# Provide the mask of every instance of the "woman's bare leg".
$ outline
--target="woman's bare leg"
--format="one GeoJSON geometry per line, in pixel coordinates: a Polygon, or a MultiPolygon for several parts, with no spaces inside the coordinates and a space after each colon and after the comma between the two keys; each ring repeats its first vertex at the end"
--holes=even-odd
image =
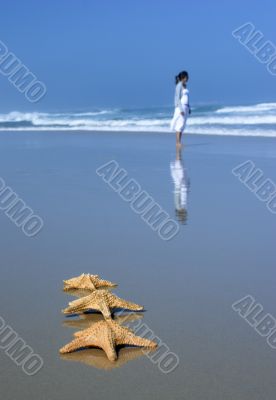
{"type": "Polygon", "coordinates": [[[176,146],[179,147],[181,146],[181,142],[182,132],[176,132],[176,146]]]}

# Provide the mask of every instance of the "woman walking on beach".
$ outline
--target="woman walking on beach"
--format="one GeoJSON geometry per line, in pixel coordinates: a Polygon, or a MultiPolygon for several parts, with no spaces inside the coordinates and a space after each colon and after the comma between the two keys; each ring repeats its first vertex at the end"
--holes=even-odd
{"type": "Polygon", "coordinates": [[[176,131],[176,146],[181,148],[181,138],[184,131],[188,115],[191,111],[190,112],[189,99],[189,92],[186,86],[187,82],[188,82],[189,76],[187,71],[181,71],[175,78],[176,87],[175,90],[175,109],[173,118],[171,122],[171,130],[176,131]]]}

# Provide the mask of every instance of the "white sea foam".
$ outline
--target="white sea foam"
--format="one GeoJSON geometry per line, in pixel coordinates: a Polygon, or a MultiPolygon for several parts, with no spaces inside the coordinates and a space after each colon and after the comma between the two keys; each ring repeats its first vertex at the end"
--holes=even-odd
{"type": "MultiPolygon", "coordinates": [[[[81,112],[67,113],[57,112],[53,113],[39,112],[23,112],[15,111],[5,114],[0,114],[0,131],[17,130],[46,131],[44,130],[55,131],[62,130],[75,131],[79,130],[88,131],[118,131],[141,132],[170,132],[169,128],[173,110],[171,108],[163,109],[126,110],[116,109],[94,110],[90,112],[81,112]]],[[[187,127],[187,133],[195,133],[225,135],[252,136],[265,136],[276,137],[276,103],[263,103],[250,106],[221,107],[216,110],[212,107],[194,107],[192,114],[188,120],[187,127]]]]}
{"type": "Polygon", "coordinates": [[[262,103],[258,104],[249,106],[240,106],[226,107],[220,108],[214,112],[217,113],[251,113],[269,111],[276,111],[276,103],[262,103]]]}
{"type": "Polygon", "coordinates": [[[258,125],[265,124],[276,124],[276,112],[275,115],[253,115],[235,116],[237,115],[229,116],[220,116],[218,117],[214,116],[194,117],[196,118],[191,117],[188,122],[192,125],[216,124],[227,125],[253,125],[260,124],[258,125]]]}

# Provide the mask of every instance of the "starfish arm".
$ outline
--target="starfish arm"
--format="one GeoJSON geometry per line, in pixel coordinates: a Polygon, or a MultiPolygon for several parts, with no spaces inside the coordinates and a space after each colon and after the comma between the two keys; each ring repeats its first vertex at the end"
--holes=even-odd
{"type": "Polygon", "coordinates": [[[80,335],[80,336],[70,342],[60,349],[61,354],[73,352],[73,351],[78,350],[82,348],[93,347],[102,347],[99,339],[93,335],[84,336],[80,335]]]}
{"type": "Polygon", "coordinates": [[[66,308],[62,310],[63,314],[74,314],[78,312],[76,311],[75,311],[74,307],[70,306],[66,307],[66,308]]]}
{"type": "Polygon", "coordinates": [[[98,279],[98,287],[114,287],[118,286],[117,284],[106,280],[98,279]]]}
{"type": "Polygon", "coordinates": [[[103,315],[105,319],[109,319],[111,318],[111,314],[110,310],[106,301],[102,300],[103,301],[100,301],[99,305],[99,309],[103,315]]]}
{"type": "Polygon", "coordinates": [[[95,341],[95,343],[98,343],[98,339],[101,335],[101,333],[105,328],[106,330],[106,325],[105,321],[101,321],[103,320],[96,322],[91,325],[91,323],[89,328],[83,329],[74,333],[74,337],[85,339],[88,339],[92,341],[95,341]]]}
{"type": "Polygon", "coordinates": [[[70,314],[81,313],[90,309],[100,310],[99,307],[96,302],[91,299],[90,296],[88,296],[69,302],[69,307],[68,307],[64,310],[63,311],[64,314],[70,314]]]}
{"type": "Polygon", "coordinates": [[[80,331],[74,332],[73,336],[76,338],[80,338],[84,336],[85,336],[84,333],[83,329],[82,331],[80,331]]]}
{"type": "Polygon", "coordinates": [[[149,348],[153,348],[157,347],[157,344],[155,342],[148,339],[137,336],[135,334],[131,333],[127,333],[127,334],[117,340],[117,344],[122,344],[136,346],[149,348]]]}
{"type": "Polygon", "coordinates": [[[66,280],[62,281],[64,282],[65,289],[73,288],[77,288],[81,286],[81,283],[84,277],[84,274],[79,275],[81,276],[71,278],[71,279],[66,280]]]}
{"type": "Polygon", "coordinates": [[[70,302],[69,301],[69,306],[63,310],[63,313],[66,314],[71,314],[78,313],[82,311],[84,311],[85,307],[85,303],[83,300],[83,298],[81,298],[74,301],[70,302]]]}
{"type": "Polygon", "coordinates": [[[95,282],[94,283],[93,279],[91,275],[88,277],[87,288],[91,289],[96,290],[96,286],[97,286],[95,282]]]}
{"type": "Polygon", "coordinates": [[[105,352],[107,356],[110,361],[113,361],[117,360],[116,344],[113,333],[111,329],[105,329],[102,333],[100,342],[100,346],[105,352]]]}
{"type": "Polygon", "coordinates": [[[110,296],[109,297],[109,301],[110,305],[114,308],[118,307],[119,308],[127,309],[128,310],[141,311],[145,308],[143,306],[124,300],[116,296],[112,295],[110,296]]]}
{"type": "Polygon", "coordinates": [[[62,347],[59,352],[62,354],[67,353],[69,353],[86,346],[81,345],[81,341],[78,339],[74,339],[69,343],[62,347]]]}

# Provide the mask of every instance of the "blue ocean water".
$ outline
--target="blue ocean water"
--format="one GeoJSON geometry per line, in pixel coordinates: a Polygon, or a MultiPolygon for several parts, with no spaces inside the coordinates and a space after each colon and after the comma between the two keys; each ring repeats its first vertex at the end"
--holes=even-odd
{"type": "MultiPolygon", "coordinates": [[[[125,108],[95,109],[84,112],[23,112],[15,111],[4,114],[0,114],[0,130],[4,131],[11,130],[67,130],[76,131],[80,130],[95,131],[117,131],[140,132],[170,132],[170,121],[174,111],[172,107],[158,107],[160,108],[130,109],[125,108]]],[[[233,135],[240,136],[259,136],[276,137],[276,103],[260,103],[262,104],[228,106],[212,105],[201,105],[192,107],[192,113],[188,120],[186,133],[197,134],[233,135]]]]}

